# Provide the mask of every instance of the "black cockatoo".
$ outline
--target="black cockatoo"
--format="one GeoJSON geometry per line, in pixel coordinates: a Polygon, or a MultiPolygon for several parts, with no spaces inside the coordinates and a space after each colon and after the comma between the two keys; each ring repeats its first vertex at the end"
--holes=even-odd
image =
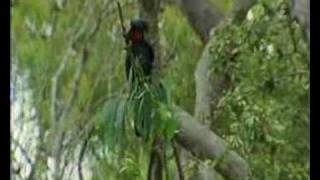
{"type": "Polygon", "coordinates": [[[132,21],[131,20],[130,29],[125,35],[126,42],[128,46],[127,50],[126,63],[126,76],[131,86],[130,87],[131,97],[134,103],[134,111],[135,115],[134,120],[134,126],[135,132],[137,136],[142,136],[147,139],[151,128],[152,119],[151,115],[153,110],[152,106],[150,93],[146,91],[144,83],[146,83],[148,87],[151,83],[151,77],[153,68],[154,56],[154,52],[152,46],[147,42],[145,38],[145,34],[148,30],[147,23],[141,19],[137,19],[132,21]],[[138,95],[140,94],[145,94],[142,96],[138,95]]]}
{"type": "Polygon", "coordinates": [[[135,20],[131,21],[130,28],[129,32],[125,36],[126,40],[129,45],[127,53],[126,62],[126,76],[129,81],[134,82],[138,79],[139,85],[141,82],[151,82],[151,76],[153,67],[154,57],[154,52],[152,47],[145,39],[145,33],[148,29],[147,24],[144,20],[140,19],[135,20]]]}

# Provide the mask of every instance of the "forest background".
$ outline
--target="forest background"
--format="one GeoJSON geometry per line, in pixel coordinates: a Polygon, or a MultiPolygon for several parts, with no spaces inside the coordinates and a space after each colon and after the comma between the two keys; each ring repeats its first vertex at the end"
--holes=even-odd
{"type": "MultiPolygon", "coordinates": [[[[305,0],[233,0],[161,0],[120,0],[126,27],[129,27],[129,21],[141,15],[150,22],[150,31],[148,37],[156,51],[155,77],[164,84],[168,97],[168,104],[159,104],[154,108],[160,123],[156,127],[165,139],[161,152],[166,155],[161,170],[167,179],[179,179],[176,164],[180,164],[185,179],[260,179],[274,180],[281,179],[304,180],[309,179],[310,143],[309,133],[310,121],[309,99],[310,74],[309,46],[310,36],[309,1],[305,0]],[[180,162],[176,163],[176,153],[180,158],[180,162]],[[176,148],[171,145],[172,138],[176,148]]],[[[11,178],[19,179],[148,179],[147,173],[150,168],[149,158],[154,145],[135,136],[133,130],[133,115],[127,98],[129,93],[124,71],[125,49],[116,1],[112,0],[11,0],[11,120],[11,178]]],[[[141,112],[138,118],[145,118],[148,114],[141,112]]],[[[155,175],[152,179],[160,179],[155,175]]]]}

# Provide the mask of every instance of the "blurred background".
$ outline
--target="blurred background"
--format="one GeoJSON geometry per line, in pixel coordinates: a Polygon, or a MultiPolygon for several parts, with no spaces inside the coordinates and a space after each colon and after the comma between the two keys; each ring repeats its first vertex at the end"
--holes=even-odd
{"type": "MultiPolygon", "coordinates": [[[[124,99],[129,95],[125,75],[125,43],[123,39],[116,1],[111,0],[11,0],[11,71],[10,80],[11,132],[11,179],[119,179],[138,180],[147,179],[150,145],[134,135],[130,113],[125,113],[125,103],[119,99],[124,99]],[[126,124],[126,131],[120,128],[122,123],[126,124]]],[[[215,83],[214,88],[220,87],[218,92],[211,88],[212,93],[220,93],[209,103],[215,103],[209,108],[210,117],[203,121],[195,118],[215,133],[248,164],[249,170],[248,178],[256,180],[304,180],[309,179],[309,129],[310,123],[309,96],[309,49],[304,30],[299,21],[295,21],[290,12],[291,3],[284,0],[258,0],[241,14],[245,17],[237,24],[230,15],[236,3],[232,0],[210,0],[211,4],[225,17],[218,25],[212,24],[213,29],[207,39],[194,27],[205,20],[191,18],[187,6],[182,4],[198,1],[160,1],[158,27],[159,46],[155,49],[159,54],[162,63],[160,77],[170,92],[170,101],[192,116],[197,117],[197,98],[202,89],[197,82],[199,63],[206,58],[207,68],[205,75],[212,82],[217,82],[223,75],[228,81],[223,84],[215,83]]],[[[203,161],[191,155],[183,165],[185,179],[205,179],[196,175],[204,166],[216,168],[217,159],[208,158],[203,161]]],[[[131,20],[141,15],[141,2],[132,0],[120,0],[126,28],[131,20]]],[[[177,172],[172,150],[168,146],[166,165],[169,179],[176,179],[177,172]]],[[[206,179],[232,179],[226,173],[206,179]]]]}

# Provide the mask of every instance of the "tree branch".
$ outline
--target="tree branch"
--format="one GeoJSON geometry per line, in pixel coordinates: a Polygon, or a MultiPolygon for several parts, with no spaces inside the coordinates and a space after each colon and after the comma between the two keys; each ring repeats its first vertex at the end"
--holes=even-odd
{"type": "Polygon", "coordinates": [[[227,143],[221,139],[221,138],[208,128],[202,125],[195,119],[190,115],[178,107],[175,107],[175,115],[178,126],[178,132],[176,136],[177,142],[186,149],[192,153],[192,154],[201,159],[213,159],[222,158],[222,162],[217,164],[217,168],[223,176],[233,180],[237,180],[248,179],[249,169],[248,165],[244,159],[240,157],[237,153],[227,148],[227,143]]]}
{"type": "Polygon", "coordinates": [[[148,180],[162,180],[163,178],[164,162],[163,156],[164,154],[164,150],[163,143],[164,143],[161,139],[157,138],[155,138],[152,145],[152,149],[150,155],[150,160],[148,170],[148,180]]]}
{"type": "Polygon", "coordinates": [[[55,74],[53,78],[52,79],[51,99],[51,119],[53,123],[59,120],[58,112],[58,108],[57,104],[58,98],[58,82],[62,73],[64,70],[69,59],[71,54],[71,50],[69,49],[68,49],[65,56],[64,57],[62,62],[58,68],[58,69],[55,74]]]}
{"type": "Polygon", "coordinates": [[[90,137],[90,133],[86,139],[85,139],[81,148],[81,149],[78,162],[78,171],[79,179],[82,180],[83,180],[82,167],[82,163],[85,152],[87,147],[88,141],[90,137]]]}
{"type": "MultiPolygon", "coordinates": [[[[205,45],[209,40],[210,31],[220,23],[227,15],[231,15],[235,22],[241,22],[245,17],[247,12],[254,2],[254,0],[236,0],[233,5],[232,9],[230,13],[223,14],[216,5],[215,5],[208,0],[200,0],[196,1],[190,0],[170,0],[175,3],[188,18],[190,24],[200,37],[205,45]]],[[[215,79],[210,78],[208,74],[212,62],[212,58],[208,52],[210,47],[207,45],[204,50],[195,71],[196,87],[196,97],[195,114],[195,118],[204,121],[207,125],[212,119],[212,113],[215,106],[224,89],[228,86],[228,78],[227,74],[222,75],[222,76],[215,79]]]]}
{"type": "Polygon", "coordinates": [[[75,75],[74,79],[73,80],[73,84],[71,92],[71,95],[69,99],[65,109],[63,112],[63,113],[59,119],[59,121],[63,120],[70,112],[71,109],[74,103],[79,91],[79,87],[81,78],[82,72],[84,65],[88,60],[89,56],[89,51],[86,44],[85,44],[83,49],[83,53],[82,58],[78,65],[75,75]]]}
{"type": "Polygon", "coordinates": [[[175,140],[172,140],[172,145],[174,152],[174,154],[176,162],[177,170],[178,170],[179,180],[183,180],[185,179],[184,176],[183,168],[182,167],[180,158],[180,154],[178,150],[178,148],[176,144],[175,140]]]}
{"type": "Polygon", "coordinates": [[[196,0],[198,1],[190,0],[174,0],[176,5],[177,5],[186,16],[190,24],[198,35],[199,35],[203,43],[205,43],[209,40],[209,36],[211,29],[217,25],[223,17],[223,15],[221,11],[208,0],[196,0]]]}
{"type": "MultiPolygon", "coordinates": [[[[225,142],[213,132],[195,120],[201,115],[197,115],[195,119],[185,112],[178,108],[177,107],[176,111],[179,132],[176,137],[178,142],[185,148],[201,159],[210,159],[221,158],[224,160],[217,165],[217,169],[226,177],[230,179],[247,179],[249,170],[248,166],[245,160],[243,159],[233,151],[229,151],[225,142]]],[[[175,2],[186,15],[191,25],[200,37],[204,43],[208,42],[211,29],[218,25],[221,20],[225,17],[218,9],[217,7],[208,0],[200,0],[196,1],[188,0],[174,0],[175,2]]],[[[202,114],[209,115],[212,107],[212,100],[216,97],[220,97],[223,88],[227,81],[227,77],[223,75],[212,81],[208,75],[212,58],[209,54],[209,45],[207,45],[200,60],[196,70],[197,92],[197,105],[202,107],[196,107],[198,114],[202,114]]],[[[247,10],[251,7],[253,0],[238,0],[232,10],[231,15],[236,16],[238,21],[245,17],[247,10]]],[[[151,3],[151,2],[142,8],[153,11],[151,3]],[[143,8],[148,6],[150,4],[149,8],[143,8]]],[[[155,31],[156,37],[158,37],[157,32],[159,31],[155,31]]],[[[158,21],[150,21],[154,23],[158,21]]]]}
{"type": "Polygon", "coordinates": [[[23,155],[30,166],[31,167],[30,174],[29,174],[27,179],[31,179],[30,180],[34,179],[34,175],[35,169],[36,164],[33,162],[32,161],[29,155],[28,156],[28,152],[25,149],[19,142],[19,141],[13,138],[11,138],[11,142],[13,142],[21,151],[22,155],[23,155]]]}

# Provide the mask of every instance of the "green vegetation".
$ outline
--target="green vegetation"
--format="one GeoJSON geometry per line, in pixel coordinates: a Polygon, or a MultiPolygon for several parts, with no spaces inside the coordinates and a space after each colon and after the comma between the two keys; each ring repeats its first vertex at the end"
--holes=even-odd
{"type": "MultiPolygon", "coordinates": [[[[30,0],[26,1],[16,1],[11,10],[12,53],[11,62],[17,68],[16,75],[27,75],[28,85],[33,94],[29,105],[35,107],[38,115],[38,125],[42,130],[35,141],[39,141],[44,152],[40,155],[36,162],[36,179],[43,179],[45,173],[51,169],[47,165],[47,158],[54,155],[56,142],[66,142],[61,158],[69,165],[78,163],[79,150],[90,133],[85,156],[90,162],[86,171],[90,171],[92,179],[146,179],[151,144],[135,136],[133,128],[134,119],[141,119],[146,115],[150,116],[151,112],[141,112],[134,114],[132,108],[141,106],[151,107],[157,111],[154,116],[161,122],[152,127],[162,127],[158,133],[171,137],[175,131],[175,124],[171,121],[173,117],[171,108],[174,103],[193,115],[195,100],[195,84],[194,71],[203,49],[203,45],[182,13],[175,7],[165,6],[159,22],[161,51],[164,64],[162,82],[166,85],[167,103],[145,96],[150,101],[145,104],[132,105],[127,99],[129,90],[125,81],[124,62],[125,57],[124,44],[115,1],[70,0],[64,5],[62,0],[30,0]],[[70,106],[70,111],[58,122],[52,119],[52,100],[56,98],[57,114],[62,113],[70,106]],[[53,92],[53,78],[59,76],[57,92],[53,92]],[[79,84],[75,81],[80,68],[79,84]],[[56,73],[58,68],[64,68],[60,75],[56,73]]],[[[250,169],[250,179],[278,180],[282,179],[305,180],[309,178],[309,115],[309,69],[307,61],[308,49],[299,26],[289,18],[287,4],[282,0],[262,0],[251,8],[245,21],[237,25],[227,18],[213,31],[209,42],[211,46],[212,66],[208,75],[214,78],[226,73],[229,78],[230,87],[225,90],[214,113],[211,128],[248,162],[250,169]]],[[[138,13],[139,9],[134,1],[122,1],[126,23],[138,13]]],[[[167,164],[170,180],[177,174],[172,149],[168,141],[167,146],[167,164]]],[[[69,173],[74,173],[77,179],[77,167],[72,170],[67,169],[63,177],[68,180],[69,173]]],[[[230,1],[219,3],[219,7],[224,10],[230,9],[230,1]]],[[[156,93],[152,86],[150,91],[140,93],[156,93]]],[[[32,121],[25,118],[25,122],[32,121]]]]}

